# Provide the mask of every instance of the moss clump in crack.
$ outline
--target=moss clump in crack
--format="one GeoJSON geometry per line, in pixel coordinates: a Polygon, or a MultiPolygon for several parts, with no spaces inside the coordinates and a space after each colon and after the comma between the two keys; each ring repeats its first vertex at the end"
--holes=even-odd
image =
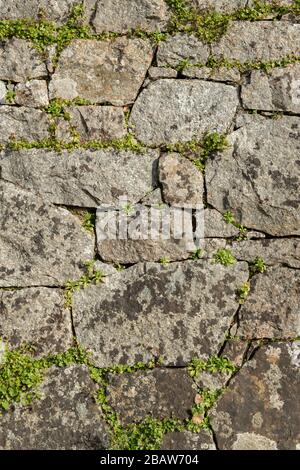
{"type": "Polygon", "coordinates": [[[251,287],[249,282],[246,282],[242,284],[238,290],[237,294],[238,300],[240,305],[243,305],[245,302],[249,294],[250,290],[251,287]]]}
{"type": "Polygon", "coordinates": [[[198,377],[200,373],[204,371],[212,373],[219,372],[223,374],[231,374],[235,373],[238,369],[236,365],[231,361],[227,358],[222,356],[212,356],[207,360],[196,358],[192,359],[188,366],[188,371],[189,375],[193,378],[198,377]]]}
{"type": "Polygon", "coordinates": [[[194,251],[191,256],[191,259],[195,261],[201,259],[203,257],[204,251],[202,249],[198,248],[195,250],[194,251]]]}
{"type": "Polygon", "coordinates": [[[228,143],[227,138],[224,134],[215,132],[211,133],[206,133],[202,140],[193,140],[185,142],[181,142],[164,146],[163,150],[167,152],[176,152],[187,158],[192,161],[195,165],[201,172],[205,172],[205,166],[208,159],[214,152],[218,151],[222,151],[228,147],[228,143]]]}
{"type": "Polygon", "coordinates": [[[224,221],[228,224],[230,224],[239,230],[239,234],[236,238],[237,241],[242,241],[247,240],[248,236],[248,230],[241,224],[236,221],[235,217],[231,211],[226,211],[223,215],[224,221]]]}
{"type": "Polygon", "coordinates": [[[83,98],[78,97],[71,100],[66,100],[58,98],[51,100],[48,106],[45,107],[46,113],[50,115],[54,118],[62,118],[68,122],[71,118],[70,113],[66,109],[67,107],[76,106],[92,105],[95,104],[90,101],[83,98]]]}
{"type": "Polygon", "coordinates": [[[159,263],[163,266],[167,266],[170,262],[169,258],[165,257],[161,257],[163,258],[160,258],[159,263]]]}
{"type": "Polygon", "coordinates": [[[213,258],[215,263],[221,264],[225,266],[228,266],[236,264],[237,260],[236,259],[232,254],[231,250],[224,248],[223,249],[219,249],[214,255],[213,258]]]}
{"type": "Polygon", "coordinates": [[[65,307],[72,307],[73,297],[73,293],[87,287],[91,285],[95,285],[101,282],[104,282],[104,279],[106,276],[102,271],[94,269],[95,260],[91,260],[84,263],[86,271],[86,273],[77,280],[70,280],[66,282],[65,289],[65,307]]]}
{"type": "Polygon", "coordinates": [[[267,269],[266,263],[265,263],[264,259],[260,257],[256,257],[254,260],[249,263],[250,273],[251,277],[252,276],[258,273],[264,273],[267,269]]]}
{"type": "Polygon", "coordinates": [[[188,430],[198,433],[201,429],[206,428],[210,429],[211,428],[208,416],[207,415],[209,411],[215,404],[223,392],[222,388],[214,391],[207,389],[199,389],[195,399],[195,403],[192,408],[192,417],[189,421],[187,425],[188,430]]]}
{"type": "Polygon", "coordinates": [[[82,225],[86,230],[90,232],[94,232],[95,228],[96,220],[96,215],[95,211],[90,210],[86,210],[84,214],[83,219],[82,225]]]}
{"type": "Polygon", "coordinates": [[[8,89],[5,96],[5,102],[10,104],[14,103],[14,100],[16,96],[16,92],[12,88],[8,88],[8,89]]]}

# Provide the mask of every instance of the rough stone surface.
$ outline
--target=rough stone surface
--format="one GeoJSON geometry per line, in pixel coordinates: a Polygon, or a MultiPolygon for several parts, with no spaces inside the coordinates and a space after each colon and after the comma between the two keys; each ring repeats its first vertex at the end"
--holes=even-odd
{"type": "Polygon", "coordinates": [[[159,180],[162,186],[163,199],[166,203],[174,206],[178,205],[181,206],[184,204],[195,206],[203,203],[203,193],[204,189],[203,176],[201,172],[196,167],[192,162],[176,153],[169,153],[162,156],[159,161],[159,180]]]}
{"type": "Polygon", "coordinates": [[[217,210],[206,208],[204,211],[204,230],[205,238],[227,238],[236,237],[239,232],[237,228],[232,225],[225,222],[223,216],[217,210]]]}
{"type": "Polygon", "coordinates": [[[15,348],[25,344],[29,344],[35,348],[35,354],[40,355],[54,354],[65,351],[72,346],[73,338],[70,313],[64,306],[64,299],[63,292],[58,290],[40,287],[17,290],[0,291],[0,336],[7,341],[9,345],[15,348]]]}
{"type": "Polygon", "coordinates": [[[29,407],[18,406],[1,417],[0,440],[0,450],[100,450],[108,446],[108,430],[101,413],[93,398],[98,387],[91,381],[86,366],[70,366],[64,369],[54,368],[50,370],[45,381],[41,386],[41,399],[36,401],[29,407]]]}
{"type": "Polygon", "coordinates": [[[59,59],[58,65],[50,83],[49,90],[51,98],[74,99],[78,96],[96,103],[110,103],[118,106],[133,103],[146,75],[147,70],[151,63],[153,51],[150,43],[144,40],[121,37],[111,41],[75,40],[63,51],[59,59]]]}
{"type": "Polygon", "coordinates": [[[111,276],[104,284],[86,289],[75,293],[73,312],[75,330],[80,343],[91,350],[98,366],[109,366],[114,363],[133,363],[138,360],[148,361],[153,355],[162,356],[166,365],[183,365],[196,356],[205,356],[217,353],[223,341],[226,332],[237,309],[236,290],[248,277],[248,268],[243,262],[228,268],[208,262],[198,262],[188,261],[183,263],[176,263],[165,266],[150,263],[137,265],[115,276],[111,276]]]}
{"type": "Polygon", "coordinates": [[[299,395],[300,388],[299,365],[299,343],[284,344],[279,342],[257,350],[252,360],[246,365],[241,370],[220,399],[216,407],[210,416],[211,423],[214,430],[219,448],[223,450],[227,449],[240,450],[295,450],[300,438],[299,403],[295,398],[299,395]]]}
{"type": "Polygon", "coordinates": [[[263,21],[253,22],[247,22],[239,21],[231,24],[227,32],[218,43],[212,46],[212,52],[214,56],[235,59],[243,63],[249,61],[267,61],[280,59],[286,56],[298,55],[300,48],[300,24],[293,24],[278,22],[263,21]]]}
{"type": "Polygon", "coordinates": [[[109,383],[107,391],[108,397],[108,401],[119,414],[123,424],[126,425],[132,422],[140,422],[148,416],[152,416],[157,419],[162,419],[175,416],[182,420],[190,417],[191,409],[194,403],[194,398],[196,394],[195,386],[192,379],[188,375],[186,370],[180,369],[176,370],[168,369],[163,370],[158,369],[147,372],[139,372],[123,375],[111,375],[109,378],[109,383]]]}
{"type": "Polygon", "coordinates": [[[239,84],[241,80],[241,75],[238,69],[234,68],[230,68],[222,67],[216,69],[207,67],[195,67],[191,66],[183,69],[182,74],[184,77],[200,79],[207,80],[223,82],[231,82],[239,84]]]}
{"type": "Polygon", "coordinates": [[[57,138],[64,141],[73,138],[72,129],[75,128],[80,137],[84,141],[93,140],[112,141],[110,140],[120,139],[126,135],[125,117],[122,108],[118,108],[110,106],[78,106],[76,107],[66,108],[66,112],[70,115],[70,120],[67,121],[60,119],[57,125],[56,134],[57,138]]]}
{"type": "Polygon", "coordinates": [[[78,219],[70,214],[67,210],[49,205],[43,199],[33,192],[21,188],[10,183],[0,182],[0,204],[1,208],[0,221],[1,226],[0,249],[0,287],[21,286],[49,286],[64,285],[68,279],[79,278],[82,274],[82,262],[93,257],[93,237],[80,226],[78,219]]]}
{"type": "MultiPolygon", "coordinates": [[[[66,22],[74,6],[78,5],[78,0],[25,0],[16,0],[10,1],[4,0],[0,0],[1,19],[6,19],[13,20],[25,18],[31,18],[38,19],[42,16],[49,20],[55,21],[58,24],[66,22]]],[[[87,12],[88,13],[95,4],[96,0],[83,0],[83,3],[87,12]]]]}
{"type": "Polygon", "coordinates": [[[232,210],[238,219],[244,226],[265,232],[274,235],[296,235],[300,233],[299,203],[299,183],[300,177],[298,161],[299,155],[299,118],[293,117],[284,117],[278,120],[267,119],[263,122],[254,118],[252,122],[231,134],[229,138],[229,148],[208,161],[206,169],[207,193],[208,202],[223,213],[227,210],[232,210]]]}
{"type": "Polygon", "coordinates": [[[26,83],[18,84],[15,88],[15,95],[14,102],[18,105],[22,106],[35,107],[43,107],[49,105],[48,95],[48,91],[47,82],[44,80],[32,80],[26,83]]]}
{"type": "Polygon", "coordinates": [[[5,104],[6,99],[6,95],[7,91],[6,84],[2,81],[0,81],[0,105],[5,104]]]}
{"type": "Polygon", "coordinates": [[[179,450],[217,450],[211,434],[207,429],[203,429],[198,433],[193,433],[188,431],[167,433],[164,438],[162,445],[161,450],[170,450],[174,451],[179,450]]]}
{"type": "Polygon", "coordinates": [[[45,139],[49,136],[48,131],[49,125],[50,123],[47,114],[43,111],[26,107],[0,106],[0,143],[8,143],[11,139],[34,141],[45,139]]]}
{"type": "Polygon", "coordinates": [[[125,33],[131,29],[138,29],[150,32],[165,30],[170,16],[168,12],[167,6],[164,0],[124,0],[120,2],[119,0],[98,0],[95,13],[92,22],[94,28],[97,33],[113,31],[120,33],[125,33]]]}
{"type": "Polygon", "coordinates": [[[200,10],[204,10],[206,9],[219,11],[223,13],[229,13],[243,7],[247,6],[248,0],[187,0],[187,3],[196,8],[200,10]]]}
{"type": "Polygon", "coordinates": [[[33,190],[43,195],[45,199],[53,203],[85,207],[96,207],[100,204],[117,204],[120,196],[124,195],[128,197],[129,202],[137,202],[158,184],[156,174],[158,152],[153,149],[141,154],[128,151],[106,150],[93,151],[85,150],[67,151],[59,152],[34,149],[29,151],[6,152],[0,160],[0,165],[3,178],[27,189],[33,190]]]}
{"type": "Polygon", "coordinates": [[[190,64],[205,64],[209,56],[209,47],[199,39],[192,35],[176,34],[175,36],[171,37],[159,45],[157,55],[157,66],[166,66],[177,67],[184,60],[188,59],[190,64]]]}
{"type": "Polygon", "coordinates": [[[16,82],[24,82],[30,79],[41,78],[47,77],[48,74],[45,63],[41,54],[28,42],[22,39],[13,38],[13,39],[2,41],[0,47],[0,79],[16,82]]]}
{"type": "Polygon", "coordinates": [[[239,314],[239,323],[238,336],[248,339],[253,338],[279,338],[284,339],[300,337],[300,271],[278,266],[268,269],[264,275],[257,275],[251,281],[251,290],[244,305],[242,307],[239,314]]]}
{"type": "Polygon", "coordinates": [[[174,143],[180,141],[187,141],[202,137],[204,133],[216,131],[223,133],[229,130],[238,105],[238,99],[237,92],[234,87],[228,85],[194,80],[171,80],[163,79],[150,84],[139,96],[133,107],[130,119],[130,124],[134,129],[137,138],[149,145],[160,145],[164,143],[174,143]]]}
{"type": "Polygon", "coordinates": [[[269,111],[284,111],[296,113],[300,113],[300,64],[294,64],[287,67],[274,69],[266,73],[262,71],[252,71],[250,77],[242,87],[242,91],[241,95],[243,104],[245,108],[269,111]]]}
{"type": "Polygon", "coordinates": [[[176,70],[171,68],[157,67],[151,66],[148,71],[148,75],[151,80],[154,80],[162,78],[176,78],[177,76],[177,72],[176,70]]]}

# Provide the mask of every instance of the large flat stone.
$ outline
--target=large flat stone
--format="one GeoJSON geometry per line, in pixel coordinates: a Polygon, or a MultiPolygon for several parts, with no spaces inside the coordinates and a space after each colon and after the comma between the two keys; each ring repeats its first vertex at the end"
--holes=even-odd
{"type": "Polygon", "coordinates": [[[218,43],[212,45],[212,54],[217,57],[223,57],[231,59],[235,59],[243,63],[249,61],[269,61],[283,58],[286,56],[298,55],[300,48],[300,24],[292,24],[284,22],[261,21],[251,22],[238,21],[234,22],[230,25],[226,34],[222,37],[218,43]]]}
{"type": "Polygon", "coordinates": [[[122,108],[110,106],[76,106],[74,107],[66,108],[66,112],[70,115],[70,120],[59,119],[56,130],[56,135],[58,139],[66,141],[74,138],[74,132],[71,131],[75,129],[82,141],[94,140],[109,141],[116,139],[120,139],[126,135],[125,117],[122,108]]]}
{"type": "Polygon", "coordinates": [[[47,77],[48,74],[45,62],[41,53],[36,50],[31,43],[21,39],[14,38],[12,39],[2,41],[0,45],[0,79],[16,82],[24,82],[30,79],[47,77]]]}
{"type": "Polygon", "coordinates": [[[130,374],[112,375],[109,378],[109,384],[107,390],[108,401],[120,417],[121,422],[126,425],[132,422],[139,422],[149,416],[160,420],[172,416],[182,420],[189,418],[196,393],[195,385],[185,369],[172,370],[168,369],[163,370],[158,369],[148,372],[138,372],[130,374]]]}
{"type": "Polygon", "coordinates": [[[63,369],[53,368],[48,372],[47,377],[41,387],[41,399],[34,401],[32,405],[28,407],[17,406],[14,410],[7,412],[1,417],[0,440],[0,449],[5,450],[96,450],[105,449],[108,444],[108,430],[101,413],[94,399],[97,387],[90,379],[87,367],[73,365],[63,369]]]}
{"type": "Polygon", "coordinates": [[[229,136],[229,148],[209,159],[206,166],[207,196],[208,202],[223,213],[227,210],[231,210],[235,215],[237,220],[245,226],[277,236],[300,234],[299,199],[299,183],[300,179],[299,154],[299,139],[300,119],[295,117],[284,117],[278,120],[266,119],[257,119],[253,117],[246,124],[229,136]]]}
{"type": "Polygon", "coordinates": [[[25,344],[29,344],[35,348],[35,355],[44,355],[60,353],[72,346],[73,337],[70,313],[64,306],[64,296],[62,291],[56,289],[42,288],[30,288],[18,290],[0,290],[0,337],[8,342],[11,347],[19,347],[25,344]]]}
{"type": "Polygon", "coordinates": [[[182,263],[175,263],[165,266],[158,264],[140,264],[108,278],[104,284],[75,292],[73,312],[75,330],[79,343],[91,350],[96,364],[105,367],[117,363],[134,363],[138,361],[147,361],[155,356],[162,356],[166,365],[184,365],[196,356],[206,357],[217,353],[237,309],[236,289],[248,279],[248,269],[246,263],[240,263],[228,268],[208,262],[198,262],[189,261],[182,263]]]}
{"type": "Polygon", "coordinates": [[[170,450],[174,451],[183,450],[189,451],[194,450],[216,450],[216,447],[213,438],[212,434],[206,429],[202,429],[199,433],[195,433],[188,431],[167,433],[164,438],[161,448],[161,450],[170,450]]]}
{"type": "Polygon", "coordinates": [[[242,368],[218,402],[216,407],[209,417],[215,433],[219,449],[224,450],[230,449],[237,450],[295,450],[300,440],[300,415],[299,402],[295,397],[299,396],[300,390],[299,359],[299,343],[286,344],[282,343],[276,343],[258,350],[251,361],[242,368]]]}
{"type": "Polygon", "coordinates": [[[73,99],[80,96],[95,103],[108,103],[119,106],[133,103],[143,82],[152,60],[153,50],[149,41],[137,39],[130,39],[122,37],[109,41],[81,40],[75,40],[64,49],[59,59],[58,64],[49,86],[50,98],[73,99]]]}
{"type": "Polygon", "coordinates": [[[49,286],[64,285],[68,279],[78,279],[83,273],[83,262],[94,257],[94,241],[92,236],[81,227],[78,219],[66,210],[49,205],[35,193],[21,188],[10,183],[0,182],[0,204],[1,208],[0,221],[1,228],[0,245],[0,287],[21,286],[49,286]]]}
{"type": "MultiPolygon", "coordinates": [[[[15,20],[25,18],[38,19],[42,16],[47,19],[54,21],[59,24],[67,21],[74,6],[78,5],[78,0],[4,0],[0,0],[1,19],[15,20]]],[[[84,4],[86,12],[90,13],[91,8],[95,5],[96,0],[84,0],[80,3],[84,4]]],[[[89,14],[86,15],[88,18],[89,14]]]]}
{"type": "Polygon", "coordinates": [[[50,122],[47,114],[43,111],[27,107],[0,106],[0,143],[7,143],[13,139],[20,140],[37,141],[49,137],[48,131],[50,122]]]}
{"type": "Polygon", "coordinates": [[[210,51],[209,47],[198,38],[192,35],[188,35],[180,33],[170,37],[159,45],[157,53],[157,66],[165,66],[176,67],[183,61],[188,59],[190,64],[205,64],[209,56],[210,51]]]}
{"type": "Polygon", "coordinates": [[[202,137],[207,132],[215,131],[223,133],[229,130],[238,105],[238,98],[236,89],[232,86],[219,83],[204,82],[196,80],[185,80],[166,79],[153,82],[140,94],[133,107],[130,119],[130,124],[133,128],[138,139],[149,145],[161,145],[165,143],[173,143],[181,141],[187,141],[202,137]]]}
{"type": "Polygon", "coordinates": [[[239,321],[238,336],[245,339],[260,338],[269,338],[284,339],[300,337],[300,271],[283,267],[276,267],[268,268],[266,273],[254,277],[251,281],[251,290],[244,305],[242,305],[239,315],[239,321]]]}
{"type": "Polygon", "coordinates": [[[252,71],[249,78],[242,87],[241,96],[244,108],[271,111],[283,111],[287,112],[300,113],[300,64],[295,64],[282,68],[275,68],[267,73],[259,70],[252,71]]]}
{"type": "Polygon", "coordinates": [[[165,30],[170,16],[168,12],[167,6],[164,0],[124,0],[120,2],[119,0],[98,0],[94,17],[93,15],[92,25],[97,33],[108,31],[112,31],[120,33],[125,33],[132,29],[138,29],[149,32],[165,30]]]}
{"type": "Polygon", "coordinates": [[[125,195],[130,202],[137,202],[157,185],[156,167],[157,167],[158,152],[153,149],[141,154],[129,151],[105,150],[94,151],[84,150],[78,150],[71,152],[66,151],[60,152],[33,149],[14,152],[6,152],[0,159],[0,165],[3,178],[26,189],[33,190],[43,195],[45,199],[53,203],[86,207],[96,207],[100,204],[116,204],[120,196],[125,195]]]}
{"type": "Polygon", "coordinates": [[[46,80],[31,80],[25,83],[21,83],[17,84],[14,90],[15,92],[14,103],[21,106],[36,107],[44,107],[49,104],[48,95],[48,88],[46,80]]]}

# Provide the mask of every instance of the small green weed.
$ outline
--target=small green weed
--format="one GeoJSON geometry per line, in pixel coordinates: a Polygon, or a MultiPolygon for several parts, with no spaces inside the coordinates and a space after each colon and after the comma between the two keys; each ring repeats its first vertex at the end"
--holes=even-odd
{"type": "Polygon", "coordinates": [[[239,304],[243,305],[245,302],[247,297],[248,297],[250,290],[251,287],[249,282],[245,282],[238,290],[238,296],[239,304]]]}
{"type": "Polygon", "coordinates": [[[236,264],[237,261],[235,257],[232,255],[231,250],[227,249],[223,248],[225,249],[219,249],[214,255],[214,262],[226,266],[232,265],[236,264]]]}
{"type": "Polygon", "coordinates": [[[267,269],[266,263],[265,263],[264,259],[260,257],[256,257],[253,261],[249,263],[250,271],[250,275],[252,276],[255,274],[260,273],[264,273],[267,269]]]}

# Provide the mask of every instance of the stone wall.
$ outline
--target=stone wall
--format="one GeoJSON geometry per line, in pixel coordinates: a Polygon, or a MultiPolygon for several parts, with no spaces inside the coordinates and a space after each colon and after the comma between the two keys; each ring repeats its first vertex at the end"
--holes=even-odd
{"type": "Polygon", "coordinates": [[[299,1],[199,0],[53,0],[0,1],[0,343],[0,449],[300,449],[299,397],[300,275],[300,44],[299,1]],[[193,215],[192,226],[196,226],[196,211],[200,210],[203,229],[195,244],[171,231],[167,238],[159,228],[153,237],[135,237],[150,209],[162,219],[188,205],[193,215]],[[134,230],[110,238],[103,228],[103,217],[128,219],[134,230]],[[126,197],[126,204],[120,206],[120,197],[126,197]]]}

